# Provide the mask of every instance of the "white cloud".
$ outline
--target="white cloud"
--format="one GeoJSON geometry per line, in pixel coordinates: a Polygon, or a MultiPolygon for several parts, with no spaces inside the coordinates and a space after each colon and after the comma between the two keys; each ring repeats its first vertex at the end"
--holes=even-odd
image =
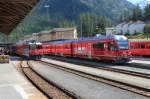
{"type": "MultiPolygon", "coordinates": [[[[134,4],[140,3],[140,2],[144,0],[127,0],[128,1],[133,3],[134,4]]],[[[150,1],[150,0],[145,0],[146,1],[150,1]]]]}

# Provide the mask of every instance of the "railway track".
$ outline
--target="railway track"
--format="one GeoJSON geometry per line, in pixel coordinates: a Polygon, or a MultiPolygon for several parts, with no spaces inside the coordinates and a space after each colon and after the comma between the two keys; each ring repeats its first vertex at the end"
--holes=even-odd
{"type": "Polygon", "coordinates": [[[34,85],[44,94],[50,99],[78,99],[80,98],[76,95],[72,93],[67,90],[66,90],[63,88],[54,83],[49,81],[43,77],[38,73],[32,69],[28,61],[22,61],[20,64],[21,69],[22,71],[25,75],[32,83],[34,85]]]}
{"type": "MultiPolygon", "coordinates": [[[[133,92],[144,96],[150,97],[150,91],[149,87],[148,89],[145,87],[137,86],[136,84],[134,85],[135,84],[130,84],[128,83],[115,80],[106,78],[105,77],[101,77],[94,74],[89,73],[81,70],[77,70],[67,67],[60,65],[56,65],[58,64],[51,63],[44,61],[38,61],[39,63],[44,64],[48,66],[51,66],[61,70],[69,72],[77,75],[80,76],[90,79],[100,82],[108,84],[119,88],[133,92]]],[[[97,69],[108,71],[122,74],[134,76],[142,78],[149,79],[149,77],[147,75],[139,74],[128,72],[123,72],[123,71],[121,72],[117,70],[104,68],[94,68],[97,69]]]]}
{"type": "MultiPolygon", "coordinates": [[[[136,71],[126,70],[117,68],[113,68],[113,66],[116,66],[113,64],[108,64],[104,63],[100,64],[96,62],[91,62],[89,61],[87,62],[83,60],[84,61],[74,59],[70,59],[66,58],[68,59],[62,58],[52,57],[52,59],[57,59],[55,60],[63,61],[79,65],[83,65],[87,67],[90,67],[100,69],[106,70],[113,71],[121,73],[128,74],[136,76],[145,78],[150,79],[150,73],[148,74],[136,71]],[[105,66],[108,65],[112,65],[112,68],[111,66],[105,66]]],[[[128,68],[130,66],[131,67],[135,67],[139,68],[143,67],[136,64],[135,65],[133,64],[127,64],[125,65],[121,65],[124,66],[128,65],[128,68]]],[[[149,68],[150,70],[150,65],[149,68]]]]}

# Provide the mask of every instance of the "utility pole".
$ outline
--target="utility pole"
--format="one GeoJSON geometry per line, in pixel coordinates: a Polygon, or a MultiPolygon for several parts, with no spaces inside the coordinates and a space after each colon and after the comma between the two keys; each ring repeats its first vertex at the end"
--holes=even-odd
{"type": "Polygon", "coordinates": [[[47,11],[46,10],[47,13],[47,17],[49,22],[50,17],[49,13],[51,13],[49,11],[50,5],[44,5],[44,7],[45,7],[47,11]]]}
{"type": "Polygon", "coordinates": [[[82,20],[80,20],[80,28],[81,38],[83,38],[83,34],[82,31],[83,33],[82,27],[83,29],[82,24],[82,20]]]}

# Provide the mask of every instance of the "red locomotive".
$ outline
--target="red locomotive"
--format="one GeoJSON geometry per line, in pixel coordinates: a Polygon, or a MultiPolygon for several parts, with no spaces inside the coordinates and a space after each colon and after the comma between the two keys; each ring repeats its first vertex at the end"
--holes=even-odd
{"type": "Polygon", "coordinates": [[[75,57],[89,59],[93,59],[105,61],[117,62],[118,63],[127,62],[130,60],[130,56],[131,54],[129,51],[129,44],[128,40],[125,36],[121,35],[115,35],[113,36],[103,36],[92,38],[84,38],[76,40],[67,40],[53,41],[49,43],[45,43],[42,48],[43,48],[43,52],[44,50],[46,54],[50,54],[62,56],[68,57],[67,56],[71,57],[75,57]]]}
{"type": "Polygon", "coordinates": [[[133,56],[150,56],[150,41],[142,41],[138,42],[130,42],[130,50],[133,56]]]}
{"type": "Polygon", "coordinates": [[[40,58],[42,53],[41,54],[42,50],[42,44],[38,42],[36,42],[33,40],[34,41],[30,41],[18,43],[14,45],[12,45],[11,49],[11,53],[14,53],[20,56],[24,56],[28,58],[40,58]]]}

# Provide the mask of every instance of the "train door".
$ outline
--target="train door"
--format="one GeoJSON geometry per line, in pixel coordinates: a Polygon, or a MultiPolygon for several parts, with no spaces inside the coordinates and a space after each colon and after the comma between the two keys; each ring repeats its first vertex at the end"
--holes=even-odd
{"type": "Polygon", "coordinates": [[[87,48],[88,50],[87,55],[88,53],[88,58],[91,59],[92,59],[92,54],[93,48],[92,47],[92,43],[88,43],[87,48]]]}
{"type": "Polygon", "coordinates": [[[117,50],[117,45],[114,43],[116,42],[110,41],[106,43],[106,47],[105,54],[106,58],[110,60],[114,59],[117,55],[116,48],[117,50]]]}
{"type": "MultiPolygon", "coordinates": [[[[28,47],[30,54],[28,57],[30,57],[30,55],[33,56],[35,55],[36,48],[36,44],[30,44],[28,45],[29,49],[28,47]]],[[[27,51],[27,53],[28,53],[28,52],[27,51]]]]}
{"type": "Polygon", "coordinates": [[[63,44],[60,44],[60,49],[59,47],[60,51],[59,49],[60,55],[60,56],[64,56],[64,51],[65,53],[63,44]]]}
{"type": "Polygon", "coordinates": [[[71,52],[70,50],[70,56],[73,57],[73,55],[74,51],[73,53],[74,45],[71,41],[70,48],[71,52]]]}
{"type": "Polygon", "coordinates": [[[82,57],[82,44],[80,43],[75,43],[74,48],[74,53],[75,57],[82,57]]]}
{"type": "Polygon", "coordinates": [[[28,45],[23,45],[23,49],[24,47],[23,52],[24,54],[23,55],[28,57],[29,58],[30,57],[29,52],[30,54],[30,46],[28,45]]]}
{"type": "Polygon", "coordinates": [[[92,56],[97,59],[103,59],[105,56],[104,51],[105,53],[105,46],[106,46],[105,42],[96,42],[98,43],[94,43],[93,46],[92,56]]]}
{"type": "Polygon", "coordinates": [[[77,48],[77,43],[72,43],[71,45],[72,49],[71,47],[72,51],[72,55],[73,57],[77,57],[77,52],[78,46],[77,48]]]}
{"type": "Polygon", "coordinates": [[[67,56],[72,56],[72,54],[73,48],[72,50],[73,46],[72,43],[67,43],[67,51],[66,49],[67,56]]]}

